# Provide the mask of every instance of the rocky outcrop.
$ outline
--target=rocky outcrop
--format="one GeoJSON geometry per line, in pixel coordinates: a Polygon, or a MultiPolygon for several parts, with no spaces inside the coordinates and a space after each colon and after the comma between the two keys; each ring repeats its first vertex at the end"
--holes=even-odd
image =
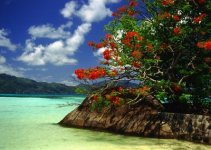
{"type": "Polygon", "coordinates": [[[128,134],[133,135],[149,137],[166,138],[174,138],[209,144],[211,144],[211,116],[207,116],[187,114],[170,113],[160,112],[163,108],[162,105],[151,97],[147,97],[146,99],[137,105],[130,106],[126,105],[121,106],[117,107],[111,106],[100,111],[91,111],[89,105],[90,105],[88,99],[87,99],[77,108],[66,116],[60,123],[63,126],[71,127],[86,128],[98,130],[102,130],[124,134],[128,134]]]}

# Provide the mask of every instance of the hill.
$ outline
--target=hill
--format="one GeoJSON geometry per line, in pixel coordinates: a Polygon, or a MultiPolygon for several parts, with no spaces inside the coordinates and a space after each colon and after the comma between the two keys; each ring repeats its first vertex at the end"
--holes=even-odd
{"type": "Polygon", "coordinates": [[[0,74],[0,94],[75,94],[75,87],[73,86],[67,86],[63,84],[57,83],[38,82],[30,79],[17,77],[5,74],[0,74]]]}

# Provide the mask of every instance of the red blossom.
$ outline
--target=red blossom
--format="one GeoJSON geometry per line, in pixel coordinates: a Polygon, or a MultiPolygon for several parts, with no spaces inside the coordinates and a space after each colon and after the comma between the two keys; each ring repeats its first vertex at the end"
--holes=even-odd
{"type": "Polygon", "coordinates": [[[126,6],[123,6],[117,9],[117,11],[121,13],[124,13],[126,10],[126,6]]]}
{"type": "Polygon", "coordinates": [[[138,2],[137,2],[133,0],[133,2],[132,0],[129,4],[129,6],[133,7],[138,6],[138,2]]]}
{"type": "Polygon", "coordinates": [[[158,15],[158,18],[161,19],[171,18],[171,14],[165,11],[164,13],[158,15]]]}
{"type": "Polygon", "coordinates": [[[133,15],[137,14],[137,12],[133,10],[128,10],[127,14],[130,16],[135,16],[133,15]]]}
{"type": "Polygon", "coordinates": [[[137,40],[139,41],[143,41],[144,37],[142,36],[137,36],[137,40]]]}
{"type": "Polygon", "coordinates": [[[120,14],[116,12],[113,12],[112,15],[114,17],[118,17],[116,18],[120,17],[120,14]]]}
{"type": "Polygon", "coordinates": [[[122,41],[122,43],[129,47],[132,47],[131,40],[127,37],[125,37],[122,41]]]}
{"type": "Polygon", "coordinates": [[[112,104],[119,105],[120,105],[120,99],[121,101],[120,97],[116,96],[112,96],[111,99],[111,101],[114,103],[112,104]]]}
{"type": "Polygon", "coordinates": [[[162,5],[165,6],[173,5],[174,4],[174,0],[162,0],[162,5]]]}
{"type": "Polygon", "coordinates": [[[197,45],[198,48],[204,48],[204,42],[198,42],[197,45]]]}
{"type": "Polygon", "coordinates": [[[88,75],[88,79],[91,80],[96,80],[96,79],[104,77],[106,75],[106,71],[102,68],[96,67],[97,68],[90,69],[88,75]]]}
{"type": "Polygon", "coordinates": [[[174,15],[173,18],[175,21],[180,21],[180,17],[178,15],[174,15]]]}
{"type": "Polygon", "coordinates": [[[135,44],[135,48],[137,49],[140,48],[141,45],[139,44],[135,44]]]}
{"type": "Polygon", "coordinates": [[[106,34],[105,36],[106,40],[110,40],[114,38],[113,37],[111,34],[106,34]]]}
{"type": "Polygon", "coordinates": [[[77,69],[76,71],[75,69],[75,74],[78,79],[81,80],[85,78],[86,76],[84,69],[77,69]]]}
{"type": "Polygon", "coordinates": [[[178,33],[179,35],[181,31],[180,27],[175,27],[173,30],[174,34],[178,35],[178,33]]]}
{"type": "Polygon", "coordinates": [[[133,62],[133,67],[138,68],[142,67],[141,66],[140,62],[133,62]]]}
{"type": "Polygon", "coordinates": [[[94,46],[98,49],[103,47],[103,44],[101,43],[99,43],[94,46]]]}
{"type": "Polygon", "coordinates": [[[111,49],[113,50],[118,48],[116,44],[113,42],[111,42],[110,45],[111,49]]]}
{"type": "Polygon", "coordinates": [[[136,50],[131,53],[131,54],[134,58],[139,59],[142,57],[142,53],[140,51],[136,50]]]}
{"type": "Polygon", "coordinates": [[[134,37],[138,37],[140,35],[138,33],[134,31],[131,31],[126,33],[126,37],[130,38],[134,37]]]}
{"type": "Polygon", "coordinates": [[[195,23],[200,23],[205,16],[206,18],[206,13],[202,13],[201,15],[194,18],[193,21],[195,23]]]}
{"type": "Polygon", "coordinates": [[[147,44],[146,48],[147,48],[148,51],[152,51],[153,47],[153,45],[151,44],[147,44]]]}
{"type": "Polygon", "coordinates": [[[106,49],[103,53],[103,58],[107,60],[110,60],[111,58],[110,50],[106,49]]]}
{"type": "Polygon", "coordinates": [[[206,41],[204,45],[204,48],[207,50],[211,50],[211,41],[206,41]]]}

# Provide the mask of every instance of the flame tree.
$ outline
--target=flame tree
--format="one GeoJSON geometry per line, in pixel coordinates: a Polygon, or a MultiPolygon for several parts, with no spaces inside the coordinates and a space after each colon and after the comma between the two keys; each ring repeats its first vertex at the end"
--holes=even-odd
{"type": "Polygon", "coordinates": [[[80,69],[75,70],[76,77],[80,80],[86,82],[103,80],[108,81],[105,85],[92,91],[90,100],[95,107],[99,107],[106,106],[111,104],[118,105],[125,103],[130,104],[136,104],[148,95],[152,95],[158,100],[170,103],[184,103],[192,105],[202,105],[210,95],[211,87],[211,59],[210,20],[209,12],[211,8],[211,1],[203,0],[130,0],[127,5],[120,7],[113,14],[114,20],[104,27],[108,33],[103,40],[97,43],[91,41],[87,44],[92,47],[94,51],[99,49],[103,51],[102,55],[103,59],[100,65],[94,68],[80,69]],[[114,86],[117,82],[122,80],[139,84],[136,88],[126,87],[114,86]]]}

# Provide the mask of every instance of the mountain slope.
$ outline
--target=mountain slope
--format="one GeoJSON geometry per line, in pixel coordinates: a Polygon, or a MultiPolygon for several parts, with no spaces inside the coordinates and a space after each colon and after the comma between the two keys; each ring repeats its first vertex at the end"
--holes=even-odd
{"type": "Polygon", "coordinates": [[[5,74],[0,74],[0,94],[75,94],[75,87],[67,86],[62,84],[56,83],[37,82],[33,80],[30,79],[17,77],[5,74]]]}

